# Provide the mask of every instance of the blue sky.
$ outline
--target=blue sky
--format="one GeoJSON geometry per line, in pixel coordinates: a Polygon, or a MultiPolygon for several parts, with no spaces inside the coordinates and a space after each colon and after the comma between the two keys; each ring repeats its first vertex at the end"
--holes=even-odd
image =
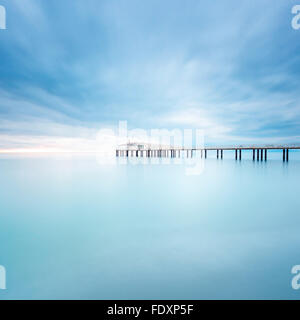
{"type": "Polygon", "coordinates": [[[213,1],[193,0],[50,0],[0,0],[7,12],[7,30],[0,30],[0,149],[68,147],[76,142],[80,146],[87,146],[94,138],[97,130],[118,125],[118,120],[127,120],[129,128],[204,128],[206,144],[300,143],[300,30],[295,30],[291,27],[292,7],[300,1],[272,0],[217,0],[213,1]]]}

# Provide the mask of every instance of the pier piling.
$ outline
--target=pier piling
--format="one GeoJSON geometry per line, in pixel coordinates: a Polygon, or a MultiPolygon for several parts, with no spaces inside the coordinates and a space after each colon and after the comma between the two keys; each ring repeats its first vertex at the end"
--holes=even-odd
{"type": "Polygon", "coordinates": [[[186,156],[187,158],[201,155],[201,157],[207,159],[207,154],[208,150],[216,151],[216,155],[217,159],[223,159],[223,152],[226,150],[231,150],[235,152],[235,160],[242,160],[242,151],[245,150],[252,151],[252,160],[263,161],[268,161],[268,150],[282,150],[282,158],[284,162],[289,160],[289,150],[300,150],[300,146],[252,146],[220,147],[187,148],[181,147],[180,149],[177,147],[166,148],[160,146],[161,149],[151,149],[151,147],[146,147],[134,149],[129,148],[125,149],[115,149],[115,157],[144,157],[148,158],[153,157],[160,157],[158,158],[167,157],[175,158],[185,156],[184,152],[186,151],[186,156]]]}
{"type": "Polygon", "coordinates": [[[267,149],[265,149],[265,161],[267,161],[267,149]]]}

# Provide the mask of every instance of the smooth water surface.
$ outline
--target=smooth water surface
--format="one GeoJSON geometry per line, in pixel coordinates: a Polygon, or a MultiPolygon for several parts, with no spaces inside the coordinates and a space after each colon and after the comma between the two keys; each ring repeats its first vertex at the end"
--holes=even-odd
{"type": "Polygon", "coordinates": [[[0,160],[0,265],[5,266],[7,274],[7,290],[0,290],[0,299],[300,299],[300,292],[291,288],[291,267],[300,263],[300,197],[299,192],[300,170],[300,155],[291,151],[289,163],[282,163],[280,154],[270,154],[268,162],[254,162],[245,156],[241,162],[226,158],[222,160],[213,158],[206,160],[203,174],[186,176],[184,165],[100,165],[94,155],[29,155],[25,156],[1,155],[0,160]]]}

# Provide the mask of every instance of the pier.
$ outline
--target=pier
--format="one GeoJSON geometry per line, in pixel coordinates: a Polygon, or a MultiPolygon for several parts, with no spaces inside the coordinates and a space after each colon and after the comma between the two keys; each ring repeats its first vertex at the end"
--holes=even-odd
{"type": "Polygon", "coordinates": [[[282,160],[285,162],[289,161],[289,150],[299,150],[300,146],[248,146],[244,147],[240,146],[234,147],[209,147],[197,148],[163,147],[154,147],[152,148],[148,146],[140,145],[135,146],[131,143],[130,148],[118,148],[116,151],[116,157],[133,157],[164,158],[168,157],[172,158],[181,157],[182,154],[185,154],[187,158],[192,157],[197,153],[195,152],[200,152],[200,157],[206,159],[208,152],[215,152],[217,159],[223,159],[224,152],[234,152],[236,161],[242,161],[242,151],[251,150],[253,155],[252,156],[253,161],[267,161],[268,157],[268,150],[282,150],[282,160]]]}

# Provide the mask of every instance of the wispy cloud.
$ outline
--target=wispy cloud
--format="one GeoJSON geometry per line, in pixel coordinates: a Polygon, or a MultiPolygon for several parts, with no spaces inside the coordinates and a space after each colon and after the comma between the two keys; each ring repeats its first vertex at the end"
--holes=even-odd
{"type": "Polygon", "coordinates": [[[191,127],[205,129],[207,143],[246,142],[266,141],[275,143],[283,140],[294,142],[299,139],[300,99],[299,87],[300,83],[299,33],[290,27],[292,1],[224,1],[218,0],[213,2],[192,0],[187,3],[178,0],[162,1],[154,0],[143,2],[137,0],[129,1],[74,1],[2,0],[8,11],[8,29],[0,33],[0,145],[2,149],[43,147],[55,148],[55,144],[61,148],[69,146],[65,139],[77,139],[77,146],[90,145],[97,129],[106,126],[117,125],[119,120],[128,120],[130,127],[156,128],[160,126],[172,129],[191,127]]]}

